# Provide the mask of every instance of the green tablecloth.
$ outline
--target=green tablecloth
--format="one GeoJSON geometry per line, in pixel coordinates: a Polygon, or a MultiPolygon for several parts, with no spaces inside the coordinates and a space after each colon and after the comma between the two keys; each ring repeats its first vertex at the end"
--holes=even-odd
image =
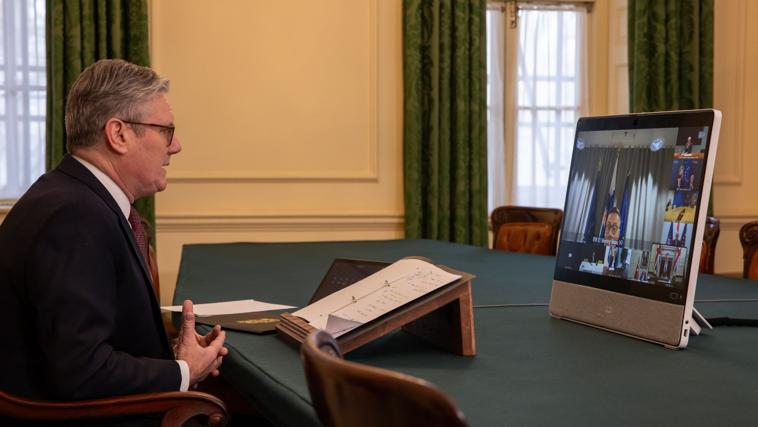
{"type": "MultiPolygon", "coordinates": [[[[691,339],[688,350],[678,351],[549,317],[547,309],[554,266],[553,257],[496,252],[472,246],[425,240],[398,240],[392,241],[294,243],[245,243],[184,246],[174,302],[189,298],[198,303],[252,298],[264,301],[301,306],[305,304],[335,257],[345,257],[389,261],[412,255],[426,256],[437,263],[478,275],[473,282],[474,305],[517,304],[544,304],[518,307],[474,308],[478,356],[467,358],[439,351],[399,331],[348,354],[347,359],[424,378],[440,387],[457,403],[472,426],[533,425],[755,425],[758,421],[758,328],[721,327],[691,339]]],[[[230,352],[221,369],[226,379],[259,407],[276,425],[301,426],[319,425],[310,400],[297,349],[273,335],[261,336],[228,331],[227,342],[230,352]]],[[[724,316],[758,318],[758,302],[743,300],[758,299],[758,283],[705,275],[700,278],[695,306],[707,317],[724,316]]]]}

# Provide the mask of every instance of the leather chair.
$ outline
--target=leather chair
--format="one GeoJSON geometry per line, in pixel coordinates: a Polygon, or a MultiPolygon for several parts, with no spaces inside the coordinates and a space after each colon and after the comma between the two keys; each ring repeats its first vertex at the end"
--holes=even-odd
{"type": "Polygon", "coordinates": [[[743,250],[744,264],[743,273],[743,277],[749,279],[758,279],[758,221],[752,221],[742,226],[739,233],[740,240],[743,250]]]}
{"type": "Polygon", "coordinates": [[[551,249],[553,229],[550,224],[540,223],[517,222],[515,223],[508,223],[501,225],[495,238],[494,245],[495,249],[517,252],[551,255],[551,249]]]}
{"type": "MultiPolygon", "coordinates": [[[[190,419],[200,416],[205,417],[208,426],[221,427],[227,424],[228,414],[225,404],[219,399],[212,395],[195,391],[150,393],[80,401],[59,402],[31,400],[0,391],[0,426],[4,417],[27,421],[60,422],[64,421],[110,419],[122,417],[157,414],[164,414],[162,418],[162,427],[181,426],[190,419]]],[[[159,299],[160,292],[156,254],[148,236],[149,250],[149,261],[154,290],[159,299]]],[[[174,339],[177,334],[169,319],[167,324],[165,316],[163,325],[170,326],[169,337],[174,339]]],[[[149,225],[142,219],[150,237],[149,225]]]]}
{"type": "Polygon", "coordinates": [[[467,425],[461,412],[450,399],[433,385],[421,379],[391,371],[344,361],[337,343],[327,332],[319,330],[311,333],[301,347],[301,353],[312,402],[321,421],[326,427],[348,427],[352,426],[371,427],[389,426],[400,427],[432,426],[443,427],[463,427],[467,425]]]}
{"type": "Polygon", "coordinates": [[[490,216],[493,233],[493,249],[532,253],[555,256],[563,214],[562,209],[513,206],[502,206],[493,210],[490,216]]]}
{"type": "Polygon", "coordinates": [[[0,391],[0,425],[4,419],[10,418],[25,421],[49,422],[52,426],[57,422],[81,420],[95,420],[112,419],[120,417],[154,414],[163,414],[161,427],[178,427],[194,417],[203,416],[208,426],[223,427],[227,422],[227,411],[222,401],[208,394],[196,392],[173,392],[151,393],[82,401],[64,402],[36,401],[19,397],[0,391]]]}
{"type": "Polygon", "coordinates": [[[700,258],[699,269],[699,273],[714,274],[715,252],[716,246],[720,233],[720,221],[714,217],[707,217],[705,227],[700,258]]]}

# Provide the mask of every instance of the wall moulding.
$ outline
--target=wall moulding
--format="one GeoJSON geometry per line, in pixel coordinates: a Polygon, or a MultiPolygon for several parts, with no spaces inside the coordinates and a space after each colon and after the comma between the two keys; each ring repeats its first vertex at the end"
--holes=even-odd
{"type": "Polygon", "coordinates": [[[186,232],[223,231],[325,231],[333,230],[352,231],[398,231],[403,229],[404,219],[403,214],[391,213],[367,213],[345,214],[339,213],[305,214],[203,214],[187,213],[189,214],[159,214],[156,218],[156,227],[158,232],[186,232]]]}
{"type": "Polygon", "coordinates": [[[748,222],[758,220],[758,213],[751,215],[745,215],[723,216],[717,216],[722,226],[726,228],[738,228],[748,222]]]}
{"type": "Polygon", "coordinates": [[[169,172],[167,179],[169,183],[248,183],[253,182],[276,183],[286,183],[301,182],[305,183],[332,182],[379,182],[377,155],[373,155],[372,165],[367,170],[355,171],[247,171],[183,171],[169,172]]]}
{"type": "MultiPolygon", "coordinates": [[[[379,178],[380,136],[379,124],[380,116],[379,81],[380,63],[379,0],[366,0],[367,7],[355,16],[354,22],[366,22],[361,27],[358,47],[365,52],[366,61],[355,74],[355,79],[363,84],[360,90],[351,92],[359,97],[356,105],[334,107],[333,115],[339,116],[355,108],[361,124],[359,130],[349,136],[338,134],[337,141],[351,148],[345,153],[336,145],[331,145],[319,156],[304,158],[298,155],[298,147],[314,143],[302,140],[297,136],[286,136],[282,143],[290,150],[268,158],[275,161],[268,163],[258,163],[257,167],[246,169],[246,164],[237,162],[227,170],[217,164],[205,163],[200,159],[195,159],[193,164],[168,169],[167,181],[176,183],[255,182],[275,183],[282,182],[377,182],[379,178]],[[337,158],[341,158],[341,162],[333,162],[337,158]]],[[[277,143],[275,138],[268,139],[240,137],[238,144],[246,146],[270,146],[277,143]]],[[[305,129],[305,133],[317,130],[325,132],[316,122],[310,123],[296,125],[305,129]]],[[[153,0],[152,10],[160,10],[157,0],[153,0]]],[[[230,156],[238,155],[231,146],[230,156]]],[[[157,22],[160,11],[151,19],[157,22]]],[[[316,80],[313,85],[318,86],[320,81],[316,80]]],[[[333,62],[335,66],[340,66],[339,62],[333,62]]],[[[232,158],[232,164],[238,159],[232,158]]]]}

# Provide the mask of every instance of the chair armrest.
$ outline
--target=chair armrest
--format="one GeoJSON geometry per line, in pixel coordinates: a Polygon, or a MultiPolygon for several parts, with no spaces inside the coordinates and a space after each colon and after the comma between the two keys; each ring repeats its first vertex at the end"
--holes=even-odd
{"type": "Polygon", "coordinates": [[[162,427],[180,426],[191,418],[201,415],[208,416],[208,426],[221,427],[226,426],[228,415],[224,403],[219,399],[209,394],[191,391],[183,392],[167,392],[139,394],[81,401],[63,402],[37,401],[14,396],[0,391],[0,415],[21,419],[42,421],[111,418],[123,416],[154,414],[164,413],[162,427]]]}

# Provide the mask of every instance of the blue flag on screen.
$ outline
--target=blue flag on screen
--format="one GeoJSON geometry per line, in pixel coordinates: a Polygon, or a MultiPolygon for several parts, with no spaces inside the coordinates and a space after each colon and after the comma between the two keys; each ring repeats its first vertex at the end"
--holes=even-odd
{"type": "Polygon", "coordinates": [[[629,207],[630,190],[629,183],[630,177],[628,172],[625,181],[622,197],[620,213],[620,221],[621,221],[619,238],[620,242],[620,246],[627,246],[622,242],[624,242],[627,223],[627,219],[629,207]]]}
{"type": "Polygon", "coordinates": [[[598,169],[595,176],[595,180],[592,189],[592,195],[590,199],[590,203],[585,224],[584,237],[584,242],[592,242],[593,232],[595,225],[595,213],[597,209],[598,191],[599,184],[600,178],[600,170],[598,169]]]}
{"type": "Polygon", "coordinates": [[[674,238],[673,234],[674,222],[670,223],[669,231],[668,232],[666,242],[667,245],[673,245],[674,243],[674,238]]]}
{"type": "Polygon", "coordinates": [[[616,160],[611,181],[609,188],[609,192],[607,196],[599,235],[602,238],[604,238],[605,232],[605,225],[608,213],[616,206],[615,190],[616,184],[616,179],[618,163],[618,153],[616,159],[616,160]]]}

